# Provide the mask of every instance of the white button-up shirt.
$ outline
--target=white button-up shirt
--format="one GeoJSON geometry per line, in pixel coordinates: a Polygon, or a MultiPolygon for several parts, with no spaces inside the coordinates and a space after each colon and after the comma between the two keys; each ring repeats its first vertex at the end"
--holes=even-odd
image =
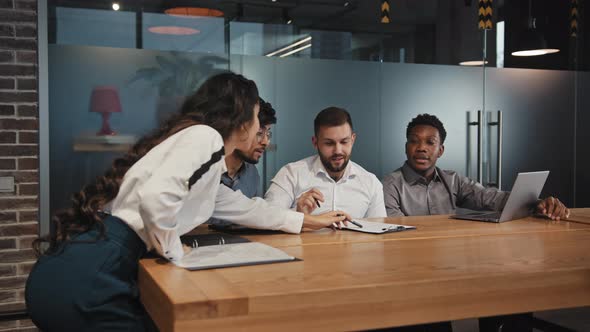
{"type": "Polygon", "coordinates": [[[314,188],[322,192],[324,200],[320,207],[315,209],[313,214],[319,214],[330,211],[337,210],[345,211],[354,218],[386,217],[383,194],[382,185],[375,175],[350,160],[342,177],[336,182],[327,173],[318,155],[295,162],[290,163],[283,167],[273,179],[269,188],[265,195],[265,201],[280,207],[295,209],[298,200],[301,195],[314,188]]]}
{"type": "Polygon", "coordinates": [[[126,222],[145,243],[148,249],[155,249],[161,255],[173,261],[183,258],[183,250],[179,237],[212,217],[226,220],[254,228],[280,230],[291,233],[300,233],[303,221],[303,214],[271,206],[259,198],[251,199],[222,185],[220,180],[223,173],[227,171],[223,155],[223,139],[217,131],[207,125],[195,125],[182,130],[168,138],[153,148],[130,168],[125,174],[117,196],[112,202],[111,214],[126,222]],[[189,189],[189,181],[196,173],[195,181],[189,189]]]}

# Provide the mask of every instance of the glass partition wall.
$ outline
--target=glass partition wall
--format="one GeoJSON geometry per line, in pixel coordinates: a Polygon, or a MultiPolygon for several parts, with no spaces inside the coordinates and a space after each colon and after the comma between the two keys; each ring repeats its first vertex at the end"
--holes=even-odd
{"type": "Polygon", "coordinates": [[[518,171],[551,170],[543,195],[557,195],[569,206],[590,206],[589,176],[583,171],[590,168],[587,145],[590,105],[588,94],[590,60],[588,29],[583,20],[589,8],[580,0],[564,1],[548,4],[530,1],[450,1],[374,0],[352,1],[331,0],[223,1],[98,1],[54,0],[48,2],[48,68],[50,172],[50,197],[40,197],[49,202],[51,212],[68,205],[70,194],[104,172],[112,160],[178,108],[184,98],[209,76],[228,69],[243,74],[257,83],[261,94],[277,111],[278,122],[273,130],[272,144],[257,167],[263,178],[263,189],[282,166],[315,153],[311,143],[314,116],[324,107],[337,106],[350,110],[357,138],[352,159],[381,178],[405,162],[404,142],[407,123],[420,112],[438,115],[449,132],[439,167],[458,171],[489,186],[510,190],[518,171]],[[514,56],[513,52],[532,49],[534,43],[557,52],[534,56],[514,56]]]}

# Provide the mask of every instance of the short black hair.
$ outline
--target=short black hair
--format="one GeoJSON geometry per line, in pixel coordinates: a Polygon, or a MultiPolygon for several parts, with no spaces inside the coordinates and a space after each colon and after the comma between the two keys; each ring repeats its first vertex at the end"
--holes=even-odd
{"type": "Polygon", "coordinates": [[[259,98],[259,104],[260,108],[258,118],[259,116],[260,127],[262,127],[273,124],[276,124],[277,120],[276,116],[276,112],[270,103],[269,103],[265,101],[261,98],[259,98]]]}
{"type": "Polygon", "coordinates": [[[353,126],[350,114],[344,109],[336,107],[329,107],[324,109],[318,113],[314,121],[314,131],[316,138],[320,127],[324,126],[333,127],[342,125],[348,122],[352,131],[353,126]]]}
{"type": "Polygon", "coordinates": [[[425,114],[420,114],[411,120],[407,127],[406,138],[408,138],[413,128],[419,125],[426,125],[431,126],[437,129],[439,133],[441,140],[441,144],[443,144],[446,138],[447,134],[445,129],[442,123],[436,116],[424,113],[425,114]]]}

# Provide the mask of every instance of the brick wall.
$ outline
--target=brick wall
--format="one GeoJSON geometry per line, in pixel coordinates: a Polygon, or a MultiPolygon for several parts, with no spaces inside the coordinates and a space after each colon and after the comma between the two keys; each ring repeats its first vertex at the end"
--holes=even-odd
{"type": "MultiPolygon", "coordinates": [[[[0,311],[9,310],[22,306],[24,299],[24,285],[29,271],[35,259],[31,249],[31,241],[38,235],[38,193],[39,184],[38,141],[37,44],[37,0],[0,0],[0,177],[13,176],[15,185],[14,192],[8,193],[0,193],[0,311]]],[[[28,319],[20,321],[0,322],[0,331],[11,330],[23,331],[28,330],[36,330],[28,319]]]]}

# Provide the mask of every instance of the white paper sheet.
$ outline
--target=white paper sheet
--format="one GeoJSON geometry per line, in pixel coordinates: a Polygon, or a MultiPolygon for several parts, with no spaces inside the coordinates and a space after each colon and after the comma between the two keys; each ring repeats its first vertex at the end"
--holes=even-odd
{"type": "Polygon", "coordinates": [[[178,266],[186,268],[190,270],[197,270],[236,266],[291,261],[297,258],[290,256],[281,250],[258,242],[248,242],[246,243],[239,243],[198,247],[191,250],[191,252],[185,255],[182,260],[177,263],[178,266]]]}

